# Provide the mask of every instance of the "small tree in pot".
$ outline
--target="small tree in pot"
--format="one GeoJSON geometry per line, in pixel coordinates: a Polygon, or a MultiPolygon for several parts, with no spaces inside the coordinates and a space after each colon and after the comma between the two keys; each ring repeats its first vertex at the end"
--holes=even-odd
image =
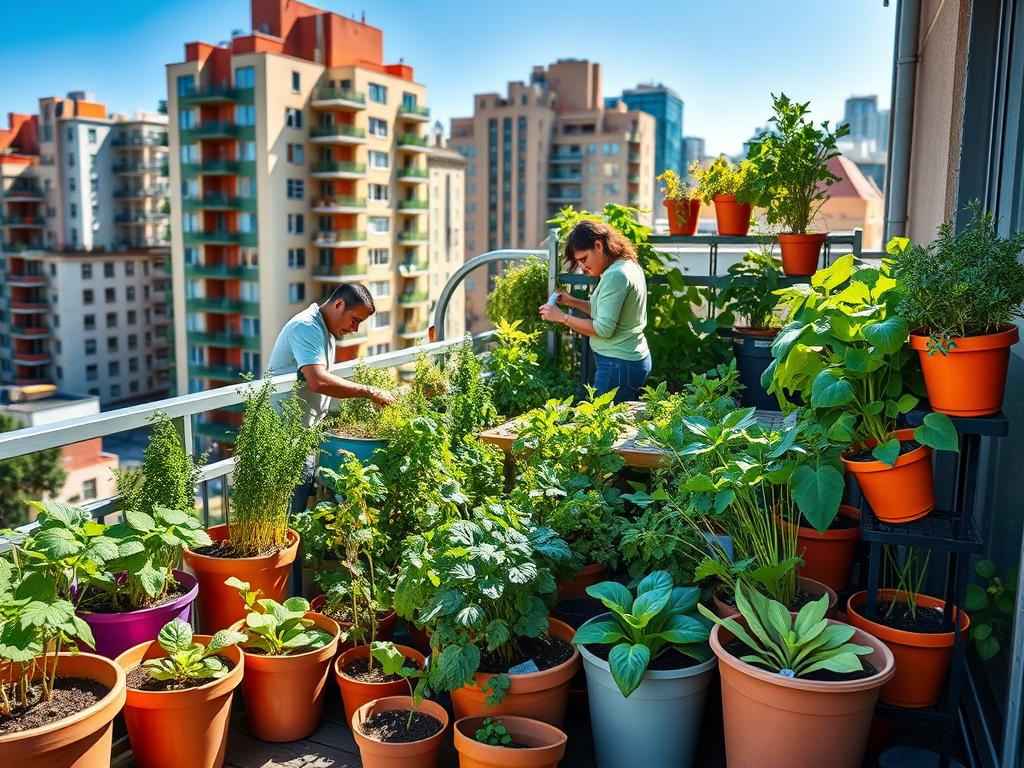
{"type": "Polygon", "coordinates": [[[696,232],[699,221],[701,202],[698,190],[689,188],[681,179],[676,171],[669,169],[658,175],[656,179],[664,184],[662,191],[664,198],[664,205],[667,211],[669,226],[670,235],[692,236],[696,232]]]}

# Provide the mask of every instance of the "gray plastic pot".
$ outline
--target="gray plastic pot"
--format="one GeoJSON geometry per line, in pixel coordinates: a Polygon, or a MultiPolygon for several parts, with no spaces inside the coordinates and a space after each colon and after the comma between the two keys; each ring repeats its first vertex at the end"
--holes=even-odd
{"type": "MultiPolygon", "coordinates": [[[[641,684],[628,698],[624,697],[612,678],[608,663],[595,656],[583,646],[579,646],[587,679],[590,714],[598,768],[687,768],[692,765],[704,712],[707,689],[712,679],[717,660],[713,658],[706,662],[678,670],[648,670],[641,684]]],[[[605,613],[590,621],[607,620],[611,614],[605,613]]]]}

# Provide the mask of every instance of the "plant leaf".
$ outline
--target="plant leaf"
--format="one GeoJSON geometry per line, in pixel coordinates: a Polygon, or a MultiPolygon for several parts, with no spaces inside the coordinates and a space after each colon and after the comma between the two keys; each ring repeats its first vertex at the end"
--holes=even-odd
{"type": "Polygon", "coordinates": [[[650,650],[646,645],[621,643],[612,648],[608,660],[611,674],[623,696],[628,698],[641,684],[650,660],[650,650]]]}

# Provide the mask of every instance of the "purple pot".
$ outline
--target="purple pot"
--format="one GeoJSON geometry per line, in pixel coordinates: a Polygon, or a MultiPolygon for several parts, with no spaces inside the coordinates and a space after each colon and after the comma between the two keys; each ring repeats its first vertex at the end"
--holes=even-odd
{"type": "Polygon", "coordinates": [[[185,594],[175,600],[156,607],[127,612],[105,613],[82,611],[76,612],[91,628],[96,642],[95,653],[114,660],[124,651],[141,643],[155,640],[164,625],[177,617],[189,623],[193,603],[198,593],[198,582],[195,577],[182,571],[174,570],[173,574],[180,585],[187,590],[185,594]]]}

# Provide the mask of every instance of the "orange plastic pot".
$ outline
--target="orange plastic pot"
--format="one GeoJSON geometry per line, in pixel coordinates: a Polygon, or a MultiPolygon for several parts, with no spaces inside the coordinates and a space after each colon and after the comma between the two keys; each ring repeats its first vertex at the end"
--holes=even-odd
{"type": "MultiPolygon", "coordinates": [[[[800,575],[826,585],[836,592],[842,591],[849,585],[850,573],[855,557],[860,531],[858,527],[831,529],[821,533],[814,528],[800,526],[798,530],[797,554],[803,558],[804,563],[799,569],[800,575]]],[[[839,511],[840,515],[859,522],[860,514],[858,508],[848,505],[841,505],[839,511]]],[[[789,523],[780,521],[780,525],[788,529],[789,523]]]]}
{"type": "Polygon", "coordinates": [[[716,195],[713,199],[715,210],[718,234],[724,236],[746,236],[749,230],[752,208],[750,204],[736,202],[736,195],[716,195]]]}
{"type": "MultiPolygon", "coordinates": [[[[371,655],[369,645],[362,645],[347,650],[338,656],[334,664],[334,676],[340,689],[345,715],[345,722],[350,723],[355,712],[363,705],[376,699],[410,694],[409,683],[404,680],[377,683],[357,681],[343,672],[344,667],[357,659],[367,658],[371,655]]],[[[396,648],[408,658],[413,660],[421,670],[425,664],[425,656],[411,647],[396,644],[396,648]]]]}
{"type": "Polygon", "coordinates": [[[813,275],[817,269],[822,246],[828,233],[803,233],[801,234],[782,234],[778,235],[780,246],[783,272],[789,276],[804,276],[813,275]]]}
{"type": "Polygon", "coordinates": [[[701,205],[701,201],[698,197],[684,200],[663,200],[667,213],[670,235],[690,236],[695,234],[698,226],[701,205]]]}
{"type": "MultiPolygon", "coordinates": [[[[949,669],[956,632],[934,633],[917,633],[892,628],[864,616],[867,591],[854,593],[848,600],[847,611],[851,624],[878,638],[889,648],[896,660],[896,671],[893,679],[882,688],[881,697],[884,702],[906,708],[919,708],[931,706],[938,702],[943,684],[949,669]]],[[[944,610],[945,604],[943,600],[924,595],[917,595],[917,604],[922,607],[944,610]]],[[[878,591],[878,600],[882,602],[906,594],[884,589],[878,591]]],[[[969,615],[962,611],[957,611],[960,631],[966,633],[970,623],[969,615]]]]}
{"type": "Polygon", "coordinates": [[[952,339],[953,346],[944,356],[940,351],[930,355],[928,349],[929,336],[913,333],[910,337],[910,345],[918,354],[930,405],[936,411],[959,417],[972,417],[997,413],[1002,407],[1011,345],[1019,341],[1019,331],[1016,325],[1003,325],[997,333],[952,339]]]}
{"type": "MultiPolygon", "coordinates": [[[[931,457],[933,451],[925,445],[899,456],[892,467],[880,461],[851,461],[843,457],[843,463],[846,469],[856,477],[862,492],[878,519],[888,523],[903,523],[919,519],[927,515],[935,506],[931,457]]],[[[901,443],[913,439],[913,429],[896,430],[894,435],[901,443]]]]}
{"type": "Polygon", "coordinates": [[[590,598],[585,589],[607,579],[608,571],[607,567],[597,564],[589,564],[583,566],[575,576],[570,578],[557,580],[557,596],[559,600],[578,599],[590,598]]]}
{"type": "MultiPolygon", "coordinates": [[[[331,663],[335,656],[340,629],[335,621],[318,613],[307,612],[306,617],[314,621],[315,626],[333,636],[333,642],[322,648],[297,655],[277,656],[245,652],[245,672],[242,682],[248,728],[255,737],[268,742],[286,742],[306,738],[319,727],[323,710],[324,698],[331,663]]],[[[239,622],[231,628],[244,632],[244,622],[239,622]]]]}
{"type": "MultiPolygon", "coordinates": [[[[800,575],[798,579],[798,589],[818,597],[827,593],[829,598],[827,616],[830,618],[834,617],[838,600],[836,593],[830,587],[823,583],[800,575]]],[[[716,591],[712,589],[712,611],[720,618],[725,618],[736,615],[738,611],[736,607],[730,605],[719,598],[716,591]]]]}
{"type": "MultiPolygon", "coordinates": [[[[226,558],[212,557],[195,553],[187,548],[183,548],[183,561],[199,582],[198,611],[199,630],[212,634],[245,618],[246,612],[244,602],[236,589],[226,586],[224,582],[231,575],[249,583],[252,589],[262,590],[262,597],[282,602],[285,596],[291,566],[298,552],[299,536],[294,530],[288,530],[288,547],[270,555],[247,558],[226,558]]],[[[214,543],[228,539],[228,525],[216,525],[207,530],[214,543]]]]}
{"type": "MultiPolygon", "coordinates": [[[[496,706],[490,707],[486,705],[488,682],[493,673],[475,673],[473,683],[451,692],[452,704],[456,719],[475,716],[493,717],[507,715],[520,715],[561,727],[564,720],[568,699],[570,682],[580,665],[580,655],[574,645],[572,656],[563,663],[549,669],[531,673],[509,675],[510,685],[503,700],[496,706]]],[[[565,623],[548,617],[549,633],[571,643],[575,631],[565,623]]]]}
{"type": "Polygon", "coordinates": [[[363,768],[432,768],[436,765],[438,752],[443,741],[449,722],[448,714],[442,706],[430,700],[423,700],[418,707],[414,707],[412,698],[408,696],[396,696],[378,699],[363,705],[354,714],[350,722],[352,732],[359,749],[363,768]],[[398,710],[409,711],[415,709],[441,721],[442,729],[432,736],[418,741],[403,743],[385,743],[366,736],[360,726],[368,718],[377,712],[398,710]]]}
{"type": "MultiPolygon", "coordinates": [[[[233,666],[226,676],[195,688],[177,691],[148,691],[128,689],[123,713],[136,763],[140,768],[220,768],[224,762],[233,693],[243,678],[244,656],[236,645],[223,650],[220,655],[232,662],[233,666]]],[[[166,653],[155,640],[137,645],[121,654],[115,661],[127,673],[147,659],[166,657],[166,653]]],[[[194,641],[206,645],[211,639],[210,635],[194,635],[194,641]]]]}
{"type": "Polygon", "coordinates": [[[527,718],[515,716],[503,716],[500,722],[508,731],[514,743],[525,745],[521,748],[508,748],[481,743],[475,739],[474,734],[483,725],[484,717],[471,717],[457,720],[453,727],[454,745],[459,754],[459,768],[556,768],[566,751],[567,735],[552,725],[527,718]]]}
{"type": "Polygon", "coordinates": [[[872,651],[866,658],[878,672],[860,680],[827,682],[790,678],[747,664],[724,649],[734,636],[718,624],[711,632],[710,645],[719,660],[727,762],[729,766],[749,768],[819,768],[825,763],[831,768],[860,768],[867,744],[874,709],[881,687],[893,677],[895,665],[892,653],[879,640],[858,629],[850,642],[871,647],[872,651]]]}
{"type": "Polygon", "coordinates": [[[124,670],[114,662],[98,655],[83,653],[76,655],[62,653],[58,655],[57,672],[59,676],[78,677],[96,681],[109,688],[108,693],[96,703],[72,715],[41,726],[20,732],[0,735],[0,763],[6,768],[109,768],[111,752],[113,720],[123,707],[126,695],[124,670]]]}

